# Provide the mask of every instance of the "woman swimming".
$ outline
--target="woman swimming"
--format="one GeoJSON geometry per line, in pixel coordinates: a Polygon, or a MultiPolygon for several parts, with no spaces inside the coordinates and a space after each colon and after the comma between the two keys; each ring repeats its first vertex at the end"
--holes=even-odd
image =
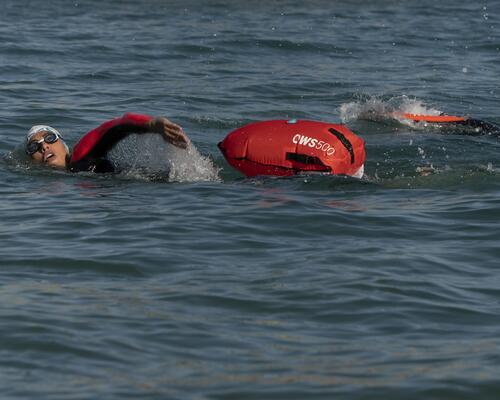
{"type": "Polygon", "coordinates": [[[101,173],[115,171],[114,165],[106,158],[107,154],[117,143],[130,134],[155,133],[160,134],[164,140],[180,148],[186,148],[189,143],[189,139],[180,126],[163,117],[154,117],[138,114],[126,113],[121,117],[105,122],[82,137],[71,153],[59,132],[55,129],[47,125],[34,125],[27,134],[25,147],[27,155],[35,162],[55,168],[68,170],[74,172],[87,171],[101,173]]]}

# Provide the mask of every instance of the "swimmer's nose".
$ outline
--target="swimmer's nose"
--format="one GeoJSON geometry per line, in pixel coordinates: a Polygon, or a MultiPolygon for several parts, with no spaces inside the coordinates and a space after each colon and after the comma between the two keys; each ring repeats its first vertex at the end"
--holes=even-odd
{"type": "Polygon", "coordinates": [[[49,148],[49,144],[45,142],[43,142],[42,145],[42,152],[44,152],[48,150],[49,148]]]}

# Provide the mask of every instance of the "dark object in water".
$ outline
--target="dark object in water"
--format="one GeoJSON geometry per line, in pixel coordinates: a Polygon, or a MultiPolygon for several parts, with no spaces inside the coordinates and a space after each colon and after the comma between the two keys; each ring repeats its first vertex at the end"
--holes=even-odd
{"type": "Polygon", "coordinates": [[[453,133],[475,136],[484,135],[500,136],[500,127],[485,121],[480,120],[467,117],[452,116],[441,114],[443,115],[421,115],[404,113],[406,114],[397,114],[397,117],[403,118],[417,122],[423,122],[427,124],[436,124],[436,126],[443,127],[448,129],[459,128],[456,132],[453,133]]]}

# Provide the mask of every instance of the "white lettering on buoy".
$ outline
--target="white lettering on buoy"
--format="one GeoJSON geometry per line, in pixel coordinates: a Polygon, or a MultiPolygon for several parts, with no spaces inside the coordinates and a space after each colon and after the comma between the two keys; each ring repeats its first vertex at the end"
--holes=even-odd
{"type": "Polygon", "coordinates": [[[310,137],[305,136],[301,136],[299,143],[300,145],[304,145],[304,146],[308,144],[311,139],[310,137]]]}
{"type": "Polygon", "coordinates": [[[335,152],[335,148],[328,143],[324,141],[313,138],[299,134],[295,134],[292,139],[292,143],[310,147],[315,149],[320,150],[327,154],[328,156],[332,156],[335,152]]]}

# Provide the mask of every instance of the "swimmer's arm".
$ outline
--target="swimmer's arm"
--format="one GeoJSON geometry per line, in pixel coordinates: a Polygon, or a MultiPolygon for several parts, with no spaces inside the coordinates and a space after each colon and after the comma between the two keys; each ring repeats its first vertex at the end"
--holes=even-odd
{"type": "Polygon", "coordinates": [[[145,133],[160,133],[164,139],[181,148],[185,148],[189,142],[181,127],[162,117],[155,118],[147,115],[127,113],[121,117],[106,122],[86,134],[77,144],[74,149],[70,163],[76,163],[86,159],[96,159],[105,157],[108,152],[120,141],[132,133],[142,134],[145,133]]]}
{"type": "Polygon", "coordinates": [[[178,147],[182,148],[186,148],[189,142],[189,139],[180,126],[163,117],[157,117],[152,119],[148,122],[148,126],[149,132],[153,132],[161,134],[163,139],[168,142],[178,147]]]}

